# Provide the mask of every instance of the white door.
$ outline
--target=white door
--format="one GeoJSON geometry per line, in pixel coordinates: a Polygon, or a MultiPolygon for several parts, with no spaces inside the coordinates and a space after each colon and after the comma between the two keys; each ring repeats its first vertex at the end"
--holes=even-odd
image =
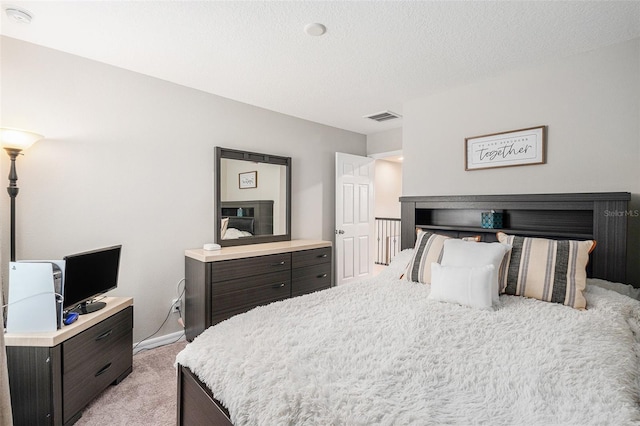
{"type": "Polygon", "coordinates": [[[374,258],[374,159],[343,153],[336,153],[336,221],[335,240],[336,272],[336,285],[344,284],[372,273],[374,258]]]}

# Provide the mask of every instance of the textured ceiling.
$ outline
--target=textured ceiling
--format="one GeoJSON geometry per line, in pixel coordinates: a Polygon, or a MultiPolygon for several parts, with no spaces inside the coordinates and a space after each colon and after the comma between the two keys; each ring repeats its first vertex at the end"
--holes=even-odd
{"type": "Polygon", "coordinates": [[[14,23],[2,12],[1,34],[89,58],[257,106],[359,133],[368,134],[402,126],[401,119],[378,123],[362,117],[386,109],[402,114],[402,105],[406,101],[511,70],[590,50],[640,36],[640,2],[559,2],[470,2],[361,1],[347,2],[311,1],[269,2],[223,1],[3,1],[1,6],[15,5],[30,11],[35,17],[30,25],[14,23]],[[328,31],[323,37],[310,37],[303,32],[304,26],[312,22],[324,23],[328,31]]]}

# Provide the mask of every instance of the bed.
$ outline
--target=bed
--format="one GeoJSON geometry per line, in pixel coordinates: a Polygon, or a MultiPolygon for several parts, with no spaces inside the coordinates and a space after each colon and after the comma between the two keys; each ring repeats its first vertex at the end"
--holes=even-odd
{"type": "Polygon", "coordinates": [[[274,230],[274,200],[246,200],[244,201],[224,201],[220,202],[221,221],[221,239],[228,240],[264,235],[272,235],[274,230]]]}
{"type": "Polygon", "coordinates": [[[517,195],[488,202],[504,213],[510,234],[534,234],[536,238],[567,238],[577,233],[582,237],[602,236],[590,257],[591,267],[584,291],[586,311],[529,297],[503,295],[487,310],[431,299],[437,281],[427,285],[409,281],[406,275],[417,251],[415,227],[428,230],[425,234],[446,231],[453,241],[469,233],[494,236],[494,231],[459,222],[469,212],[488,208],[477,199],[403,199],[403,235],[412,240],[381,275],[360,282],[260,307],[205,330],[178,355],[178,424],[547,424],[640,424],[639,323],[640,301],[614,290],[625,289],[630,296],[637,294],[627,286],[614,283],[611,277],[619,276],[626,260],[619,252],[620,239],[606,236],[600,232],[618,233],[625,244],[626,216],[609,214],[603,223],[603,205],[625,211],[628,193],[607,194],[567,194],[563,202],[557,194],[525,202],[517,195]],[[580,217],[591,217],[592,227],[578,230],[556,224],[550,212],[568,212],[566,202],[581,209],[580,217]],[[522,212],[540,222],[540,226],[522,229],[522,212]]]}
{"type": "Polygon", "coordinates": [[[226,240],[229,239],[236,239],[253,236],[255,232],[255,219],[252,217],[223,217],[221,224],[221,238],[226,240]]]}

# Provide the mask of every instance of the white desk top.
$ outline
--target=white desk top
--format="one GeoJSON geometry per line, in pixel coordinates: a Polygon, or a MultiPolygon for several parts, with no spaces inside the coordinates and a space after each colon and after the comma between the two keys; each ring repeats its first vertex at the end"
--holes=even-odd
{"type": "Polygon", "coordinates": [[[5,346],[26,346],[53,347],[74,336],[124,309],[133,304],[133,298],[127,297],[107,297],[101,301],[108,303],[106,307],[96,312],[79,316],[75,322],[69,325],[63,325],[62,328],[53,332],[27,333],[4,333],[5,346]]]}
{"type": "Polygon", "coordinates": [[[210,262],[251,257],[283,253],[313,249],[317,248],[332,247],[331,241],[311,240],[292,240],[278,242],[244,245],[240,246],[224,247],[219,250],[211,251],[206,251],[202,249],[191,249],[185,251],[185,256],[203,262],[210,262]]]}

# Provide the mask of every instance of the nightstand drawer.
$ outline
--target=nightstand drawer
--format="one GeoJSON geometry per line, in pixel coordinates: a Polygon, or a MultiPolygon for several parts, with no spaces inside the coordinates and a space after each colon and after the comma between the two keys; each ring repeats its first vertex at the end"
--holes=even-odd
{"type": "Polygon", "coordinates": [[[323,263],[318,265],[301,268],[297,268],[292,271],[292,297],[332,287],[331,286],[331,263],[323,263]]]}
{"type": "Polygon", "coordinates": [[[63,415],[65,423],[74,416],[105,389],[132,367],[132,342],[131,335],[112,341],[104,353],[95,358],[87,358],[83,364],[75,369],[63,375],[63,392],[64,396],[63,415]]]}
{"type": "Polygon", "coordinates": [[[222,261],[218,262],[211,262],[211,282],[226,281],[241,278],[283,271],[289,271],[291,267],[291,253],[279,254],[255,257],[222,261]]]}
{"type": "Polygon", "coordinates": [[[323,263],[330,263],[332,259],[331,258],[332,247],[327,247],[325,248],[314,249],[295,252],[292,253],[292,267],[297,268],[320,264],[323,263]]]}
{"type": "Polygon", "coordinates": [[[75,371],[89,361],[103,357],[103,354],[112,350],[112,343],[117,341],[124,337],[131,338],[131,332],[133,325],[133,308],[129,307],[81,333],[65,341],[62,346],[64,359],[63,374],[75,371]]]}

